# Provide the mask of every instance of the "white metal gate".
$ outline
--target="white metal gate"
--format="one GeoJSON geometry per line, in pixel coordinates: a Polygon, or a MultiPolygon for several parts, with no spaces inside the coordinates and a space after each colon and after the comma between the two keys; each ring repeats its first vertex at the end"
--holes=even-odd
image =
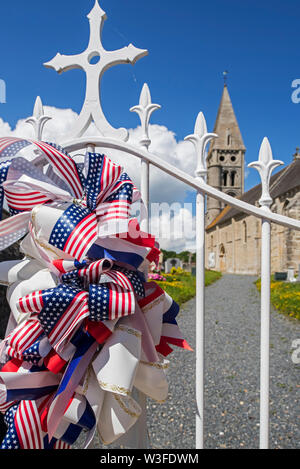
{"type": "MultiPolygon", "coordinates": [[[[208,142],[218,136],[208,132],[203,114],[199,113],[193,134],[185,137],[195,145],[197,165],[194,178],[148,151],[151,142],[148,130],[151,113],[161,106],[152,103],[148,85],[144,84],[140,97],[139,105],[132,107],[130,111],[138,113],[143,131],[143,136],[138,147],[127,144],[128,134],[126,129],[115,129],[107,121],[102,110],[100,98],[100,81],[103,74],[108,68],[121,63],[134,63],[147,54],[147,50],[137,49],[132,44],[117,51],[105,51],[101,41],[101,32],[106,15],[96,0],[93,8],[88,17],[90,24],[90,40],[87,48],[83,53],[72,56],[57,54],[55,58],[43,65],[60,73],[75,68],[80,68],[85,71],[87,79],[86,95],[84,105],[70,136],[59,144],[72,155],[82,151],[93,151],[97,148],[113,149],[141,159],[141,192],[145,205],[149,208],[149,169],[151,165],[186,184],[196,192],[197,199],[196,218],[197,283],[196,300],[196,395],[197,408],[196,423],[196,449],[202,449],[204,445],[204,362],[205,340],[204,332],[205,310],[204,282],[205,266],[205,197],[210,196],[262,220],[261,271],[261,338],[260,353],[261,359],[260,370],[260,449],[267,449],[269,442],[269,342],[270,320],[270,282],[271,222],[300,231],[300,221],[271,212],[270,208],[272,201],[269,192],[269,182],[272,171],[283,162],[273,160],[271,146],[266,137],[262,142],[258,161],[252,163],[248,166],[258,169],[262,183],[262,194],[259,207],[253,206],[219,191],[206,184],[206,150],[208,142]],[[93,121],[100,133],[92,137],[82,136],[93,121]],[[97,63],[91,62],[96,58],[97,63]]],[[[42,141],[44,124],[51,118],[44,115],[42,103],[38,96],[35,104],[33,116],[26,121],[33,125],[36,139],[42,141]]],[[[141,419],[139,435],[136,441],[137,447],[146,447],[146,428],[145,419],[141,419]]],[[[146,218],[143,229],[148,231],[148,222],[146,218]]]]}

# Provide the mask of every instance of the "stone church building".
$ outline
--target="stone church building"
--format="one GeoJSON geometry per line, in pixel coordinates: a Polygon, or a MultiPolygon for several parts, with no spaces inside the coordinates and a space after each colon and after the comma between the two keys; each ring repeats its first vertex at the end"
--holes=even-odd
{"type": "MultiPolygon", "coordinates": [[[[207,197],[206,227],[206,267],[212,269],[230,273],[260,275],[261,223],[260,219],[242,212],[235,208],[223,205],[220,201],[207,197]]],[[[261,196],[261,183],[244,193],[244,181],[245,147],[226,84],[225,83],[214,130],[219,136],[210,146],[207,159],[208,175],[207,181],[212,186],[228,194],[251,204],[259,206],[258,200],[261,196]]],[[[270,188],[270,194],[273,199],[272,211],[281,214],[294,218],[300,219],[300,156],[299,148],[288,166],[277,172],[271,177],[270,188]]],[[[272,273],[285,271],[289,268],[293,268],[296,272],[300,263],[300,234],[295,230],[272,224],[271,233],[271,267],[272,273]]]]}

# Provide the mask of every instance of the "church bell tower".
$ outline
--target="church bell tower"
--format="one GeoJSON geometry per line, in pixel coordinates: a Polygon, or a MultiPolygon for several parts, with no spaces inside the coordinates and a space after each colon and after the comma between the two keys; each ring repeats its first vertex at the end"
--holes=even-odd
{"type": "MultiPolygon", "coordinates": [[[[245,148],[237,120],[234,111],[226,82],[225,82],[222,96],[215,124],[214,131],[219,138],[215,139],[210,146],[207,159],[207,171],[208,169],[207,180],[208,184],[223,192],[235,197],[240,197],[244,192],[244,160],[246,148],[245,148]]],[[[207,203],[206,225],[208,226],[219,214],[225,205],[221,202],[208,196],[207,203]]]]}

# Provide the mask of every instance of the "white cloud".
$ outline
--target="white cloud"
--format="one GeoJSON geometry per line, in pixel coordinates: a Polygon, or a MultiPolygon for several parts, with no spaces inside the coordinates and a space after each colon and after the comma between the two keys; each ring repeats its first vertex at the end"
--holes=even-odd
{"type": "MultiPolygon", "coordinates": [[[[151,142],[150,151],[172,165],[192,175],[196,166],[196,158],[193,146],[190,142],[177,141],[175,133],[161,125],[150,125],[149,130],[151,142]]],[[[150,202],[166,202],[170,204],[175,202],[183,204],[186,196],[187,186],[163,172],[152,166],[150,172],[150,202]]],[[[49,106],[44,106],[44,114],[53,118],[44,126],[43,140],[58,143],[64,140],[66,135],[71,131],[78,116],[72,109],[61,109],[49,106]]],[[[112,150],[96,149],[106,154],[115,162],[123,165],[126,171],[134,181],[139,188],[140,182],[139,160],[132,156],[112,150]]],[[[9,136],[16,136],[26,138],[34,138],[34,130],[23,118],[18,121],[14,129],[0,118],[0,137],[9,136]]],[[[161,239],[161,247],[168,249],[181,250],[193,245],[193,241],[178,237],[178,234],[168,239],[161,239]]],[[[141,126],[134,129],[129,129],[129,143],[138,146],[142,136],[141,126]]],[[[182,212],[173,216],[175,234],[183,213],[189,217],[191,214],[186,213],[186,209],[182,208],[182,212]]],[[[97,131],[93,123],[85,135],[97,135],[97,131]]],[[[161,223],[167,223],[162,216],[161,223]]]]}
{"type": "Polygon", "coordinates": [[[13,133],[12,132],[10,125],[6,122],[5,123],[1,117],[0,119],[0,137],[4,137],[9,136],[13,133]]]}
{"type": "Polygon", "coordinates": [[[192,208],[191,204],[184,204],[184,207],[177,203],[173,203],[170,207],[169,204],[155,204],[161,208],[160,213],[153,203],[150,221],[151,232],[159,240],[161,248],[168,250],[174,250],[178,252],[185,250],[195,251],[195,218],[192,214],[192,208]]]}

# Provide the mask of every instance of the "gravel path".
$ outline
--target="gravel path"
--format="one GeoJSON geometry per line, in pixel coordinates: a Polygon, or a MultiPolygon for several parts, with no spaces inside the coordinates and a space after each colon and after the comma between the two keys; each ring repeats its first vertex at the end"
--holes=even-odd
{"type": "MultiPolygon", "coordinates": [[[[205,420],[206,448],[258,448],[259,416],[259,374],[260,298],[254,284],[255,278],[251,276],[224,275],[218,282],[206,288],[206,353],[205,420]]],[[[297,426],[296,402],[298,366],[291,361],[291,345],[293,340],[300,337],[300,324],[273,311],[271,321],[271,381],[270,385],[271,403],[271,447],[278,448],[296,447],[299,443],[299,420],[297,426]]],[[[170,397],[168,405],[152,416],[150,429],[153,447],[194,448],[195,416],[194,380],[195,358],[194,354],[179,351],[173,356],[170,380],[170,397]],[[159,417],[162,426],[164,423],[163,414],[167,414],[165,429],[159,432],[155,431],[159,417]],[[176,411],[172,418],[171,407],[176,411]]],[[[183,307],[180,319],[180,326],[193,347],[195,343],[195,298],[183,307]]]]}
{"type": "MultiPolygon", "coordinates": [[[[205,448],[257,448],[259,444],[259,352],[260,330],[260,298],[254,283],[256,277],[225,274],[217,283],[206,288],[206,349],[205,424],[205,448]]],[[[292,341],[300,338],[300,323],[273,311],[271,315],[270,398],[270,428],[271,448],[300,448],[299,419],[299,373],[300,365],[296,365],[291,361],[292,341]]],[[[170,391],[167,403],[161,405],[149,401],[148,420],[151,448],[172,449],[195,448],[195,354],[177,349],[171,356],[171,364],[169,372],[170,391]]],[[[191,346],[195,348],[195,298],[182,307],[179,319],[180,326],[191,346]]],[[[99,448],[99,442],[95,441],[93,447],[99,448]]]]}

